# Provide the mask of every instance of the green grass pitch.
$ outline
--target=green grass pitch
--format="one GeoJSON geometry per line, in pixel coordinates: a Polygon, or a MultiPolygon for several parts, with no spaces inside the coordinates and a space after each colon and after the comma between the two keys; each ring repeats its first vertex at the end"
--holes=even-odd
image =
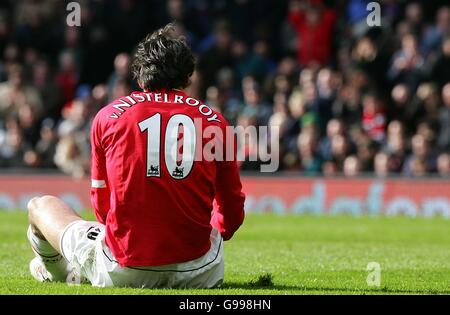
{"type": "Polygon", "coordinates": [[[0,212],[0,294],[450,294],[450,221],[442,218],[368,217],[352,217],[340,216],[334,217],[255,215],[248,215],[244,224],[232,240],[225,243],[225,281],[222,288],[210,290],[163,290],[120,288],[93,288],[89,285],[71,286],[60,283],[37,283],[28,273],[28,263],[32,256],[25,234],[27,223],[26,214],[22,212],[0,212]],[[373,261],[381,265],[381,287],[367,286],[367,264],[373,261]]]}

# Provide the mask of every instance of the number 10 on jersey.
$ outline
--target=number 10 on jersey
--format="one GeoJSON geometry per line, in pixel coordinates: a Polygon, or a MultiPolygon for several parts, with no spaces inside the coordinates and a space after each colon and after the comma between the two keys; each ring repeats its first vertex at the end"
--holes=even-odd
{"type": "Polygon", "coordinates": [[[142,121],[138,125],[142,133],[146,131],[147,139],[147,164],[146,177],[161,177],[161,169],[160,150],[164,151],[164,159],[167,170],[171,177],[175,179],[183,179],[188,176],[193,166],[195,154],[196,142],[196,132],[194,122],[189,116],[182,114],[177,114],[170,117],[165,130],[161,130],[161,114],[158,113],[142,121]],[[165,140],[163,145],[161,145],[161,133],[165,131],[165,140]],[[182,139],[179,139],[180,131],[182,131],[182,139]],[[180,154],[180,148],[182,148],[182,152],[180,154]]]}

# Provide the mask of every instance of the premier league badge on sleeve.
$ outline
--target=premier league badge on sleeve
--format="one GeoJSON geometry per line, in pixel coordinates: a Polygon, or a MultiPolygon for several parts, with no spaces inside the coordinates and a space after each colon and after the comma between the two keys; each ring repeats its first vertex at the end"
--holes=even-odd
{"type": "Polygon", "coordinates": [[[160,176],[160,173],[159,166],[150,165],[149,169],[147,171],[147,175],[148,177],[153,176],[160,176]]]}

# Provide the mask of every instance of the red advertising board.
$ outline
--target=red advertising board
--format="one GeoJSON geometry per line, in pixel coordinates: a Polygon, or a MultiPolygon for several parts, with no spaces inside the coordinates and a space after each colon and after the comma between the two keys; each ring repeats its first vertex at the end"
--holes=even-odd
{"type": "Polygon", "coordinates": [[[294,178],[248,177],[243,180],[247,198],[246,208],[256,212],[265,212],[272,211],[278,213],[289,213],[336,214],[343,213],[355,215],[367,214],[372,215],[384,214],[389,215],[407,215],[411,216],[422,215],[428,216],[439,215],[450,218],[450,181],[437,179],[414,180],[410,179],[388,179],[384,180],[370,179],[350,179],[294,178]]]}
{"type": "MultiPolygon", "coordinates": [[[[251,212],[272,212],[282,214],[302,214],[306,213],[320,214],[381,215],[433,216],[438,215],[450,218],[450,181],[437,179],[388,179],[384,180],[370,179],[336,179],[287,177],[255,177],[247,176],[242,178],[245,192],[247,196],[246,211],[251,212]]],[[[25,209],[27,201],[35,195],[52,194],[63,199],[77,210],[90,209],[89,193],[90,181],[86,179],[73,179],[67,176],[51,175],[1,175],[0,180],[0,209],[9,210],[25,209]]]]}

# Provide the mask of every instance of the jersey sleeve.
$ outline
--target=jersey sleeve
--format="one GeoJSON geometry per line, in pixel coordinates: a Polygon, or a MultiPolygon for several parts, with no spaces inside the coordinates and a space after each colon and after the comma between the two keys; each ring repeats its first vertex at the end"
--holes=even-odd
{"type": "Polygon", "coordinates": [[[288,20],[291,25],[296,29],[298,29],[302,27],[304,23],[305,19],[305,16],[303,10],[297,11],[290,10],[288,13],[288,20]]]}
{"type": "MultiPolygon", "coordinates": [[[[233,156],[232,160],[217,161],[217,171],[216,184],[215,205],[211,220],[211,225],[215,228],[219,230],[224,240],[229,240],[241,225],[243,223],[245,215],[244,208],[245,195],[242,191],[242,183],[241,185],[239,170],[236,159],[236,141],[234,134],[229,137],[225,137],[224,146],[224,150],[233,149],[233,156]]],[[[226,131],[223,129],[224,135],[226,135],[226,131]]],[[[228,124],[225,124],[225,129],[228,124]]]]}
{"type": "Polygon", "coordinates": [[[96,218],[100,223],[105,224],[107,215],[110,208],[110,191],[107,178],[105,153],[102,146],[101,139],[102,139],[100,115],[98,113],[93,121],[91,129],[91,192],[90,190],[91,201],[96,218]]]}

